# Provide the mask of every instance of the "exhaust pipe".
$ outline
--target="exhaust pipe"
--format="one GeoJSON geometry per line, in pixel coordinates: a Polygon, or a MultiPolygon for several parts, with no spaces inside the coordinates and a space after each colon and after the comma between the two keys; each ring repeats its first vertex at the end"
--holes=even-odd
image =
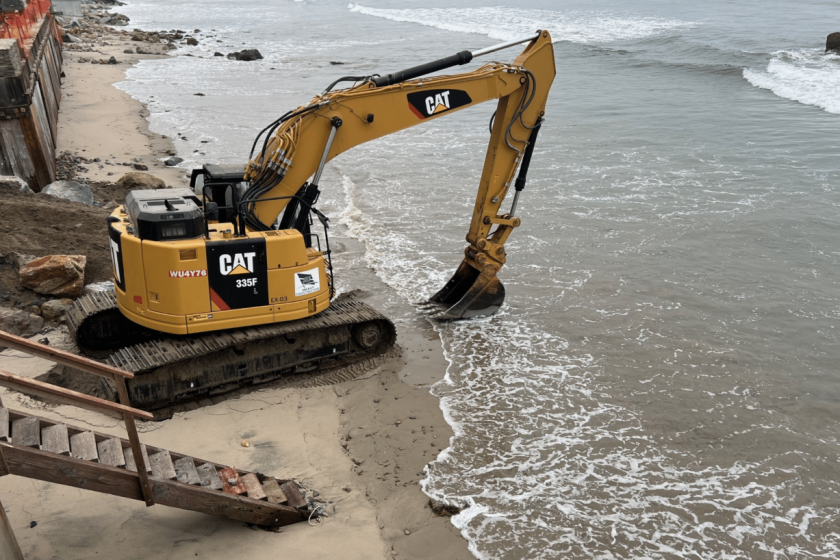
{"type": "Polygon", "coordinates": [[[443,320],[465,319],[480,316],[490,315],[499,310],[505,300],[505,288],[497,276],[497,267],[489,263],[480,271],[464,260],[455,273],[442,289],[429,299],[428,306],[442,310],[432,318],[443,320]]]}

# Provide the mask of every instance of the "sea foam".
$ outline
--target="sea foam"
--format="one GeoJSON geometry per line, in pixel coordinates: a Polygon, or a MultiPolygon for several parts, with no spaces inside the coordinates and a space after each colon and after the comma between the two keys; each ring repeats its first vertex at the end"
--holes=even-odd
{"type": "Polygon", "coordinates": [[[544,10],[531,10],[500,7],[463,8],[395,9],[380,9],[351,3],[347,6],[350,11],[399,22],[415,23],[448,31],[481,34],[498,40],[510,40],[526,37],[539,29],[548,29],[555,41],[566,41],[589,44],[640,39],[666,32],[695,27],[696,23],[670,19],[621,15],[610,12],[564,12],[544,10]]]}
{"type": "Polygon", "coordinates": [[[840,56],[833,54],[824,54],[821,49],[805,49],[794,51],[777,51],[773,56],[765,70],[744,69],[743,77],[754,86],[772,91],[777,96],[804,104],[818,107],[830,113],[840,114],[840,98],[836,93],[840,87],[840,56]]]}

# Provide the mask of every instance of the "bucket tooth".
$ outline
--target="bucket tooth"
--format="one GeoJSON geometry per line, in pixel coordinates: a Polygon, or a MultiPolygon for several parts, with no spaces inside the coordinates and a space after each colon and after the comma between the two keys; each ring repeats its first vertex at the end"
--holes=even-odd
{"type": "Polygon", "coordinates": [[[497,269],[492,265],[487,265],[480,271],[465,261],[463,261],[453,276],[442,289],[435,294],[429,301],[441,306],[443,310],[432,317],[442,320],[462,319],[490,315],[496,312],[504,302],[505,290],[503,285],[496,275],[497,269]]]}

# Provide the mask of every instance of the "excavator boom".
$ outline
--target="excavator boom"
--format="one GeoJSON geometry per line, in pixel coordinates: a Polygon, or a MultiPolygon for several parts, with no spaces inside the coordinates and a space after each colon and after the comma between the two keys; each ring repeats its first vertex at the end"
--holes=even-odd
{"type": "Polygon", "coordinates": [[[475,52],[464,51],[440,60],[384,76],[341,78],[307,105],[283,116],[266,129],[267,135],[259,151],[248,164],[245,178],[252,184],[243,197],[243,225],[253,230],[268,230],[295,198],[315,197],[325,163],[355,146],[493,99],[498,100],[483,170],[480,179],[463,262],[447,285],[430,299],[440,309],[439,318],[452,319],[492,313],[500,307],[504,297],[504,288],[496,275],[506,261],[505,243],[513,229],[522,223],[514,214],[519,194],[524,187],[533,146],[543,120],[547,96],[555,75],[555,64],[551,37],[547,31],[540,31],[528,39],[513,41],[475,52]],[[512,63],[491,62],[467,74],[426,76],[430,73],[470,62],[473,58],[523,43],[529,43],[512,63]],[[512,186],[516,192],[509,212],[501,208],[512,186]],[[341,81],[357,81],[355,86],[339,91],[331,91],[341,81]]]}

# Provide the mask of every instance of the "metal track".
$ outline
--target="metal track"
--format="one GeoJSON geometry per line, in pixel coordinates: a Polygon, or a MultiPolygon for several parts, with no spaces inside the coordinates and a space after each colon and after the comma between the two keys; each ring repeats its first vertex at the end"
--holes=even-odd
{"type": "MultiPolygon", "coordinates": [[[[289,374],[312,371],[316,369],[342,367],[382,355],[394,346],[396,339],[395,327],[388,318],[362,302],[331,303],[329,308],[315,316],[299,320],[253,327],[182,336],[152,333],[156,339],[129,345],[115,350],[107,359],[110,364],[134,373],[136,378],[128,383],[132,404],[138,408],[155,409],[213,394],[228,392],[244,385],[267,382],[289,374]],[[378,333],[374,344],[365,343],[362,329],[372,329],[378,333]]],[[[79,298],[67,314],[67,324],[74,337],[86,329],[86,321],[94,321],[114,312],[117,307],[113,291],[79,298]]]]}

